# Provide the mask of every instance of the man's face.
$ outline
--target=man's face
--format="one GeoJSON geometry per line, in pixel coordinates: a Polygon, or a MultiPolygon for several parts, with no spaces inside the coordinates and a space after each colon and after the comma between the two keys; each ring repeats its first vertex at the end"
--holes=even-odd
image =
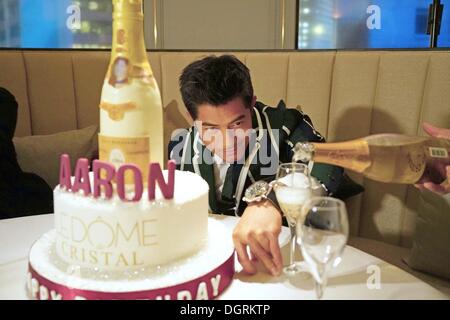
{"type": "MultiPolygon", "coordinates": [[[[207,104],[203,104],[198,107],[198,115],[195,124],[200,133],[200,136],[205,146],[213,153],[229,163],[244,159],[246,148],[249,142],[249,135],[252,128],[252,108],[247,107],[241,97],[232,100],[226,104],[215,106],[207,104]]],[[[256,100],[255,96],[252,103],[253,107],[256,100]]]]}

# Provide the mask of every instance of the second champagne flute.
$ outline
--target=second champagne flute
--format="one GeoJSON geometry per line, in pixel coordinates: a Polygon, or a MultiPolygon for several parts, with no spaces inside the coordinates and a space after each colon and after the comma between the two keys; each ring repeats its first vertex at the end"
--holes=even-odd
{"type": "Polygon", "coordinates": [[[327,282],[328,276],[328,272],[338,260],[339,261],[348,240],[349,228],[346,207],[344,202],[338,199],[327,197],[314,197],[305,203],[303,209],[303,218],[299,219],[297,228],[298,236],[298,243],[304,257],[315,280],[317,298],[322,299],[327,282]]]}

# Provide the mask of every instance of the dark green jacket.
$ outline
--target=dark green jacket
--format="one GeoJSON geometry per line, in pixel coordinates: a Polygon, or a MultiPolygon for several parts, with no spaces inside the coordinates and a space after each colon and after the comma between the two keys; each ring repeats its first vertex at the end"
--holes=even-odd
{"type": "MultiPolygon", "coordinates": [[[[254,182],[260,180],[271,181],[275,179],[276,169],[280,163],[291,162],[293,153],[292,148],[299,141],[320,142],[326,141],[314,128],[310,119],[307,115],[295,109],[288,109],[283,101],[280,101],[277,108],[270,107],[259,102],[256,103],[253,114],[254,137],[250,141],[246,156],[246,163],[233,165],[233,172],[231,181],[227,179],[224,184],[231,183],[234,189],[235,204],[224,203],[216,197],[216,193],[213,160],[213,155],[201,142],[196,128],[192,127],[188,130],[183,130],[173,135],[169,147],[169,157],[176,161],[178,170],[194,172],[202,176],[209,183],[209,204],[211,212],[240,215],[247,205],[242,199],[246,188],[254,182]]],[[[326,188],[330,196],[339,192],[344,175],[343,168],[322,164],[315,164],[311,174],[319,180],[326,188]]]]}

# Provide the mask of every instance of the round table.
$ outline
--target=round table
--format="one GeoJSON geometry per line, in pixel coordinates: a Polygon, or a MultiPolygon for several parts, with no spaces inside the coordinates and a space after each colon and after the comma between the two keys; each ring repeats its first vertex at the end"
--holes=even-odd
{"type": "MultiPolygon", "coordinates": [[[[446,296],[429,285],[400,269],[353,247],[347,246],[342,256],[342,261],[339,266],[331,271],[327,287],[323,299],[446,299],[446,296]]],[[[53,215],[43,215],[5,220],[0,220],[0,299],[27,299],[25,288],[28,252],[33,242],[46,232],[53,228],[53,215]]],[[[282,275],[278,277],[273,277],[265,272],[260,265],[257,275],[247,275],[241,272],[242,268],[237,262],[235,278],[229,288],[221,295],[219,299],[236,300],[297,300],[316,299],[313,280],[310,276],[307,280],[300,277],[282,275]]],[[[280,238],[282,246],[283,261],[287,261],[289,233],[287,228],[283,228],[280,238]]],[[[235,217],[213,215],[213,218],[223,222],[231,232],[238,221],[235,217]]]]}

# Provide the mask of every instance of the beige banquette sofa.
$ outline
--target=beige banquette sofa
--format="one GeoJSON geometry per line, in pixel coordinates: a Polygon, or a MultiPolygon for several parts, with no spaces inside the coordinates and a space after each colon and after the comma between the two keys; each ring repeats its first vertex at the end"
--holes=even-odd
{"type": "MultiPolygon", "coordinates": [[[[427,121],[439,126],[450,127],[450,51],[348,51],[292,52],[234,52],[251,70],[256,95],[260,101],[275,106],[281,98],[291,107],[301,107],[312,119],[315,126],[330,141],[341,141],[377,133],[387,132],[422,135],[421,122],[427,121]]],[[[109,51],[36,51],[2,50],[0,54],[0,85],[9,89],[16,97],[20,106],[16,136],[45,135],[84,127],[99,123],[98,107],[102,84],[109,58],[109,51]]],[[[449,294],[450,290],[449,282],[429,275],[411,270],[402,260],[407,257],[413,241],[418,194],[414,187],[375,183],[353,175],[351,176],[365,187],[364,193],[347,201],[352,235],[350,244],[379,257],[415,275],[449,294]]],[[[182,69],[191,61],[215,52],[149,52],[148,56],[161,90],[165,114],[165,141],[175,127],[187,126],[190,120],[184,108],[178,89],[178,77],[182,69]]]]}

